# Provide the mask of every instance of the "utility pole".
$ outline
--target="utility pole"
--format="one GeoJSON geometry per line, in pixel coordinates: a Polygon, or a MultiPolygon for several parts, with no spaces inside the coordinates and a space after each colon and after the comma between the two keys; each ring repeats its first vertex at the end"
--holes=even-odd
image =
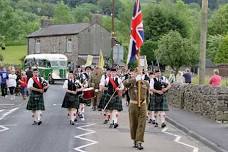
{"type": "Polygon", "coordinates": [[[201,28],[200,45],[200,57],[199,62],[200,60],[199,65],[199,84],[204,84],[205,82],[205,76],[206,60],[206,47],[207,35],[208,19],[208,0],[202,0],[202,4],[201,17],[201,28]]]}
{"type": "Polygon", "coordinates": [[[115,36],[115,24],[114,20],[115,16],[115,0],[112,0],[112,38],[116,37],[115,36]]]}

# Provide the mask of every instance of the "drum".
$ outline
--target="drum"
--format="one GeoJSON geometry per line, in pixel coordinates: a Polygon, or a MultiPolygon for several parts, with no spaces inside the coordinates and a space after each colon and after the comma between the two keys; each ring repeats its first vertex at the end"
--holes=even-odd
{"type": "Polygon", "coordinates": [[[94,89],[92,86],[91,88],[87,88],[83,90],[83,99],[85,100],[89,100],[93,98],[94,98],[94,89]]]}

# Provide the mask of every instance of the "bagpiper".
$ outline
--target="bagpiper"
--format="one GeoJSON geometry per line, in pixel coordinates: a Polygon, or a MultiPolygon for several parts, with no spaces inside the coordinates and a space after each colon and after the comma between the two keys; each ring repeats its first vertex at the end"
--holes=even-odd
{"type": "Polygon", "coordinates": [[[33,125],[41,125],[42,121],[41,120],[41,115],[43,110],[44,112],[45,108],[43,95],[45,91],[46,92],[49,86],[48,85],[47,81],[44,80],[44,78],[39,76],[39,73],[37,68],[33,69],[33,77],[29,79],[27,87],[31,92],[31,94],[30,94],[26,109],[32,111],[32,115],[34,119],[33,125]]]}
{"type": "Polygon", "coordinates": [[[161,76],[161,73],[159,69],[155,70],[155,78],[150,80],[150,89],[153,93],[153,95],[151,95],[151,100],[150,98],[151,103],[149,107],[149,109],[155,111],[156,122],[155,123],[155,127],[158,127],[158,120],[160,117],[161,124],[161,128],[162,128],[166,127],[165,116],[166,116],[165,111],[168,111],[168,104],[167,100],[166,93],[171,87],[171,86],[168,80],[165,76],[161,76]]]}
{"type": "Polygon", "coordinates": [[[116,128],[119,126],[118,121],[119,112],[123,110],[122,103],[122,92],[124,88],[122,81],[117,75],[116,70],[117,69],[113,68],[112,67],[110,75],[104,79],[102,79],[100,85],[102,90],[106,90],[107,92],[105,95],[103,104],[104,103],[105,103],[104,110],[108,110],[110,112],[111,116],[111,120],[109,128],[116,128]]]}
{"type": "Polygon", "coordinates": [[[67,108],[68,110],[68,115],[70,119],[70,124],[73,125],[75,124],[73,123],[77,121],[76,115],[77,113],[77,109],[79,108],[80,100],[80,96],[82,89],[81,85],[79,83],[74,77],[73,72],[70,72],[68,76],[68,80],[65,80],[64,85],[63,83],[63,88],[64,88],[66,92],[64,98],[62,105],[62,108],[67,108]]]}

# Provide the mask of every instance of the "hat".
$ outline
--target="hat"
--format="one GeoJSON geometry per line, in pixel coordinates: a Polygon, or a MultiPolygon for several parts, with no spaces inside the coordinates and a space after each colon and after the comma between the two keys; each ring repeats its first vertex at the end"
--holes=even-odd
{"type": "Polygon", "coordinates": [[[33,71],[38,71],[38,68],[34,68],[33,71]]]}
{"type": "Polygon", "coordinates": [[[116,68],[111,68],[111,71],[117,71],[116,68]]]}
{"type": "Polygon", "coordinates": [[[160,69],[156,69],[155,72],[156,73],[161,72],[160,69]]]}
{"type": "Polygon", "coordinates": [[[72,69],[71,71],[70,69],[69,73],[73,73],[72,69]]]}
{"type": "Polygon", "coordinates": [[[86,65],[85,70],[90,69],[90,70],[93,69],[89,66],[87,66],[86,65]]]}

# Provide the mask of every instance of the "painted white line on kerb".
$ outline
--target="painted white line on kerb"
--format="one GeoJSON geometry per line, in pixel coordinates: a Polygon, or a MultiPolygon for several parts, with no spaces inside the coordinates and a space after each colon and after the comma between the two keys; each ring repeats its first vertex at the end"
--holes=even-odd
{"type": "Polygon", "coordinates": [[[8,130],[10,129],[4,126],[0,125],[0,132],[3,132],[8,130]]]}
{"type": "Polygon", "coordinates": [[[75,136],[74,138],[76,138],[86,141],[91,142],[88,144],[86,144],[75,148],[73,149],[79,152],[87,152],[85,151],[80,149],[87,147],[98,143],[98,141],[91,140],[91,139],[84,138],[81,136],[84,136],[95,133],[97,132],[93,130],[86,129],[83,127],[87,127],[95,125],[95,122],[94,124],[90,124],[78,127],[76,128],[84,131],[87,131],[87,133],[75,136]]]}
{"type": "Polygon", "coordinates": [[[14,108],[5,113],[0,117],[0,120],[2,120],[7,116],[15,111],[19,109],[20,108],[14,108]]]}
{"type": "Polygon", "coordinates": [[[188,147],[192,148],[194,150],[191,152],[198,152],[199,150],[199,148],[185,143],[180,141],[181,140],[181,136],[168,132],[167,133],[168,128],[164,128],[162,131],[163,133],[176,137],[174,140],[175,142],[185,146],[188,147]]]}

